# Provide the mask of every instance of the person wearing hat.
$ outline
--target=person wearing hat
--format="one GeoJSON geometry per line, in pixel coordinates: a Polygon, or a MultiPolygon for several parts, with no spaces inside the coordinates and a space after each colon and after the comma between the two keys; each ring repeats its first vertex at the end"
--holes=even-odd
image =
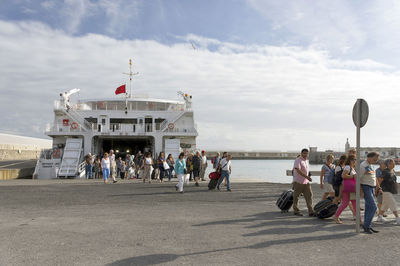
{"type": "Polygon", "coordinates": [[[207,161],[206,152],[203,150],[202,149],[201,156],[202,154],[201,159],[201,164],[200,177],[202,181],[205,181],[205,174],[207,166],[208,166],[207,161]]]}

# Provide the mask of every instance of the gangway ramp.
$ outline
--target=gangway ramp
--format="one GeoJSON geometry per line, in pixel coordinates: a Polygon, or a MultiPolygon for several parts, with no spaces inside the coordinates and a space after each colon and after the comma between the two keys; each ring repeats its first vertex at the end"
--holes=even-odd
{"type": "Polygon", "coordinates": [[[65,145],[64,152],[59,171],[58,172],[58,176],[59,178],[66,177],[64,178],[72,177],[76,177],[78,174],[78,168],[80,163],[82,152],[82,139],[78,138],[68,138],[65,145]]]}

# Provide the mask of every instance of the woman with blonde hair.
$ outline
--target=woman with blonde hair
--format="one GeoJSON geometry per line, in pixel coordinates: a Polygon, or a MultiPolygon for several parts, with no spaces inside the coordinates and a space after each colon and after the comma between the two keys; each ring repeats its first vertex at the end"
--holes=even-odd
{"type": "Polygon", "coordinates": [[[324,193],[321,200],[325,200],[328,196],[334,196],[335,192],[333,188],[332,183],[334,175],[334,168],[335,168],[333,164],[334,156],[330,153],[326,158],[326,163],[322,166],[321,170],[320,179],[320,188],[324,190],[324,193]]]}

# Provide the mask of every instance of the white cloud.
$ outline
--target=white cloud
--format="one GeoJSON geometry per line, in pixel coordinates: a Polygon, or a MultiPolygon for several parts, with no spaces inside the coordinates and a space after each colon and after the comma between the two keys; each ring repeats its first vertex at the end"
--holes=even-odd
{"type": "Polygon", "coordinates": [[[248,0],[250,5],[261,13],[273,23],[273,28],[278,30],[283,28],[291,32],[296,39],[291,40],[300,43],[304,38],[307,42],[311,42],[313,46],[341,53],[346,53],[350,50],[354,50],[358,49],[364,45],[366,41],[366,34],[363,28],[364,21],[358,19],[358,9],[353,7],[350,2],[345,0],[331,1],[325,0],[314,2],[303,0],[275,1],[273,0],[248,0]]]}
{"type": "Polygon", "coordinates": [[[54,8],[55,4],[55,2],[50,0],[46,0],[46,1],[41,2],[41,4],[40,4],[44,9],[49,10],[53,8],[54,8]]]}
{"type": "Polygon", "coordinates": [[[78,37],[54,30],[43,24],[35,22],[15,23],[0,21],[0,93],[1,129],[39,136],[36,132],[38,126],[44,130],[45,124],[52,121],[52,104],[59,92],[76,87],[81,89],[80,98],[112,97],[116,86],[128,80],[122,73],[127,71],[129,58],[134,59],[134,70],[141,73],[133,79],[134,93],[147,93],[155,97],[175,99],[177,90],[184,90],[193,95],[196,121],[199,127],[198,145],[203,148],[291,150],[310,145],[328,149],[343,147],[347,136],[354,143],[355,130],[351,120],[352,106],[357,98],[365,98],[370,106],[370,119],[363,131],[362,145],[381,146],[395,146],[397,139],[396,133],[400,128],[393,121],[392,115],[398,102],[397,89],[400,79],[400,73],[394,72],[385,65],[371,60],[357,61],[343,61],[331,58],[327,52],[311,48],[263,46],[249,46],[223,42],[193,35],[182,37],[182,42],[171,45],[165,45],[155,41],[135,40],[118,40],[108,37],[94,34],[78,37]],[[195,41],[198,49],[192,49],[189,41],[195,41]],[[383,125],[390,125],[390,130],[382,131],[383,125]],[[211,44],[215,49],[206,49],[211,44]]]}

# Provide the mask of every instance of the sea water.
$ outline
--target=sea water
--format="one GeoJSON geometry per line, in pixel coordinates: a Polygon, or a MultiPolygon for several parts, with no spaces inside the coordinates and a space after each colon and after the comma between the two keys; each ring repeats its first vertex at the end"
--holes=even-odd
{"type": "MultiPolygon", "coordinates": [[[[231,179],[233,183],[235,180],[246,181],[270,182],[277,183],[291,183],[293,178],[292,176],[286,176],[286,170],[290,170],[293,168],[294,160],[232,160],[232,172],[231,179]]],[[[310,164],[310,171],[321,171],[322,164],[310,164]]],[[[319,183],[320,176],[312,176],[313,182],[311,183],[319,183]]],[[[213,171],[211,161],[208,162],[207,174],[212,171],[213,171]]],[[[400,171],[400,165],[396,165],[395,170],[396,172],[400,171]]],[[[377,169],[378,165],[373,168],[377,169]]]]}

